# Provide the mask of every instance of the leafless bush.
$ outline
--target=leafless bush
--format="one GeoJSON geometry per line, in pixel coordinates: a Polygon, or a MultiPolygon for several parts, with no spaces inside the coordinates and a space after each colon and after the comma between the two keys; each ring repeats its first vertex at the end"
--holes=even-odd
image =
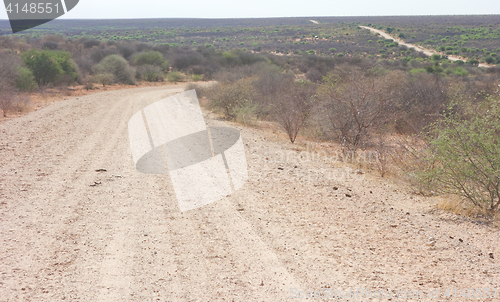
{"type": "Polygon", "coordinates": [[[436,114],[439,114],[444,108],[448,100],[447,92],[448,83],[444,80],[437,76],[425,74],[419,74],[412,77],[408,78],[402,90],[402,95],[399,102],[399,114],[396,120],[396,130],[400,133],[419,134],[424,127],[435,121],[436,114]]]}
{"type": "Polygon", "coordinates": [[[315,87],[309,82],[297,82],[292,80],[292,81],[281,82],[280,91],[275,96],[275,100],[273,106],[273,115],[286,132],[291,142],[294,143],[299,132],[303,126],[308,116],[313,103],[313,97],[315,93],[315,87]]]}
{"type": "Polygon", "coordinates": [[[30,103],[30,99],[28,95],[24,94],[17,94],[12,90],[8,90],[3,92],[0,96],[0,109],[3,113],[3,117],[7,117],[7,112],[16,112],[14,111],[21,112],[27,110],[30,103]]]}
{"type": "Polygon", "coordinates": [[[317,111],[318,115],[326,131],[331,131],[334,137],[341,145],[344,152],[354,152],[368,142],[371,132],[388,122],[394,114],[393,106],[397,93],[397,88],[394,82],[394,77],[389,76],[375,77],[366,76],[362,69],[343,66],[333,73],[329,74],[325,81],[320,87],[319,92],[322,102],[317,111]]]}
{"type": "Polygon", "coordinates": [[[394,165],[398,167],[402,171],[405,178],[414,188],[417,193],[428,195],[434,193],[434,183],[433,179],[426,177],[421,177],[426,173],[421,173],[431,169],[435,163],[428,161],[428,153],[425,151],[429,150],[429,145],[420,136],[414,135],[416,136],[404,136],[398,137],[395,141],[396,146],[391,154],[390,158],[394,165]]]}
{"type": "Polygon", "coordinates": [[[90,82],[101,84],[104,88],[106,85],[110,85],[113,84],[114,78],[113,74],[109,73],[101,73],[92,77],[92,81],[90,82]]]}
{"type": "Polygon", "coordinates": [[[0,53],[0,108],[3,112],[4,117],[6,116],[7,112],[13,110],[16,106],[16,102],[15,83],[20,65],[19,59],[13,55],[6,53],[0,53]]]}
{"type": "Polygon", "coordinates": [[[374,144],[374,148],[376,153],[376,160],[374,164],[381,177],[384,177],[389,171],[391,159],[391,149],[385,138],[382,136],[378,136],[375,140],[374,144]]]}
{"type": "Polygon", "coordinates": [[[211,90],[210,102],[209,106],[214,109],[222,111],[228,118],[235,119],[237,116],[237,109],[252,101],[255,95],[255,92],[252,84],[254,80],[253,78],[244,78],[232,83],[220,83],[214,86],[211,90]]]}

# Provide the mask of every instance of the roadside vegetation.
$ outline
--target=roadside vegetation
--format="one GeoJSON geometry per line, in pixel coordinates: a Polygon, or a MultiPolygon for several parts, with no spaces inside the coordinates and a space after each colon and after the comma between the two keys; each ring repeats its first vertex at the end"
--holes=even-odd
{"type": "Polygon", "coordinates": [[[383,176],[404,177],[421,194],[453,194],[461,197],[474,207],[491,214],[500,211],[500,146],[498,122],[500,103],[500,67],[482,68],[477,66],[480,62],[499,63],[496,49],[500,49],[497,23],[482,27],[475,23],[476,17],[465,20],[463,24],[441,26],[434,24],[428,28],[395,18],[386,19],[368,18],[327,23],[328,18],[319,18],[319,25],[301,19],[285,24],[265,24],[258,26],[169,27],[146,27],[103,28],[98,25],[84,29],[67,28],[55,35],[42,28],[15,35],[0,35],[0,109],[5,117],[9,112],[25,110],[29,106],[30,95],[49,88],[79,86],[88,90],[120,84],[134,85],[140,82],[182,82],[217,81],[212,86],[189,84],[189,89],[196,89],[199,97],[206,97],[210,108],[228,119],[251,125],[261,120],[276,122],[283,130],[290,142],[294,143],[304,137],[331,142],[359,168],[371,170],[383,176]],[[429,56],[379,37],[358,26],[365,25],[381,28],[411,43],[434,47],[443,53],[429,56]],[[377,155],[372,161],[362,163],[356,162],[357,155],[367,150],[377,155]],[[465,60],[452,62],[447,59],[448,54],[458,55],[465,60]],[[427,34],[433,30],[437,43],[429,44],[427,34]],[[482,51],[468,51],[478,47],[476,43],[482,43],[482,51]]]}

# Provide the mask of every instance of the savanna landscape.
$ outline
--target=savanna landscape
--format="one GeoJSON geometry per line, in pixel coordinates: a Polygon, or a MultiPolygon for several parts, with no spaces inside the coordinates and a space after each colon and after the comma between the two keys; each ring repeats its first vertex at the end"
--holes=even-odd
{"type": "Polygon", "coordinates": [[[500,294],[500,21],[499,15],[460,16],[326,17],[219,19],[58,20],[12,35],[8,21],[0,20],[0,301],[279,301],[298,300],[393,301],[498,301],[500,294]],[[208,127],[231,127],[240,131],[248,167],[248,182],[239,190],[221,200],[196,210],[180,213],[169,175],[146,175],[137,171],[131,157],[127,123],[137,111],[163,98],[195,89],[208,127]]]}

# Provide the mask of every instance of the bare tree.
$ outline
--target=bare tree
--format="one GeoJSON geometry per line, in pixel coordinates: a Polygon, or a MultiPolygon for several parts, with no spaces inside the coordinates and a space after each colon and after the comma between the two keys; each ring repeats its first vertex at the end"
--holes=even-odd
{"type": "Polygon", "coordinates": [[[294,143],[299,132],[303,126],[311,110],[315,93],[315,88],[313,84],[306,82],[292,81],[282,82],[279,90],[275,96],[273,111],[276,119],[286,132],[291,142],[294,143]]]}
{"type": "Polygon", "coordinates": [[[371,131],[383,126],[389,119],[394,110],[392,105],[397,91],[394,86],[393,77],[387,76],[370,77],[366,75],[362,69],[355,67],[344,67],[339,69],[334,73],[329,74],[319,89],[319,93],[323,101],[320,109],[328,122],[327,127],[333,131],[335,137],[341,144],[344,152],[354,152],[360,147],[368,141],[371,131]]]}

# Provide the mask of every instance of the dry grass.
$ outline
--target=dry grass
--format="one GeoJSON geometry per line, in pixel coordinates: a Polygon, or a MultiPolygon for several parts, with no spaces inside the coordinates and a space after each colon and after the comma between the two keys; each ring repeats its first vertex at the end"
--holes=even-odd
{"type": "Polygon", "coordinates": [[[460,216],[467,217],[473,219],[477,219],[484,220],[493,226],[500,227],[500,213],[492,213],[486,209],[475,206],[462,197],[455,195],[449,194],[445,194],[447,195],[442,195],[437,198],[436,208],[448,212],[453,213],[460,216]]]}

